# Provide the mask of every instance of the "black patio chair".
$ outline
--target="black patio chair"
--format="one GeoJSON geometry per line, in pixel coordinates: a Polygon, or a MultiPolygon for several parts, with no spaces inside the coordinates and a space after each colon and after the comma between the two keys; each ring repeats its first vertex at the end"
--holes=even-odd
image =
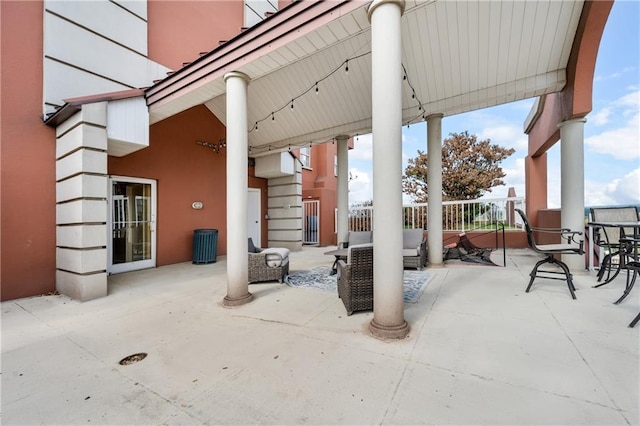
{"type": "Polygon", "coordinates": [[[556,259],[555,255],[570,254],[584,254],[583,245],[583,241],[579,241],[579,245],[576,245],[574,239],[576,235],[582,235],[581,231],[573,231],[563,228],[535,228],[531,227],[525,213],[519,209],[516,210],[523,220],[527,236],[528,244],[532,250],[545,256],[545,258],[537,262],[530,274],[531,279],[526,289],[527,294],[529,292],[535,279],[542,278],[566,281],[570,292],[573,299],[576,299],[575,292],[575,288],[569,268],[562,260],[556,259]],[[534,232],[538,232],[554,234],[558,235],[563,243],[557,244],[536,244],[534,236],[534,232]],[[539,266],[548,263],[558,266],[562,271],[540,270],[539,266]],[[563,277],[558,277],[555,275],[563,275],[563,277]]]}
{"type": "MultiPolygon", "coordinates": [[[[626,236],[633,236],[633,228],[604,227],[600,228],[598,227],[594,229],[594,238],[597,245],[605,250],[605,255],[601,261],[599,270],[597,274],[597,281],[601,283],[593,287],[596,288],[607,284],[617,277],[620,272],[620,264],[619,260],[621,249],[620,240],[626,236]],[[612,261],[617,258],[618,262],[612,261]]],[[[621,207],[599,207],[590,209],[591,219],[595,222],[634,222],[640,220],[640,215],[635,206],[623,206],[621,207]]]]}

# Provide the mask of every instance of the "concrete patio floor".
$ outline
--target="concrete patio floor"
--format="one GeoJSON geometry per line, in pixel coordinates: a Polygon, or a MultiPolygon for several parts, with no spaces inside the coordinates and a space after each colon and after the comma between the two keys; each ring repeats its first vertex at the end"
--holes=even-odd
{"type": "MultiPolygon", "coordinates": [[[[234,309],[223,308],[221,301],[226,293],[225,258],[212,265],[179,264],[109,277],[109,297],[82,303],[57,294],[2,302],[2,424],[519,424],[639,424],[639,330],[626,327],[640,309],[640,290],[636,289],[619,307],[611,304],[622,293],[623,277],[602,288],[593,290],[594,274],[576,274],[577,300],[572,300],[563,281],[538,280],[529,294],[524,292],[536,254],[527,250],[507,250],[507,268],[450,263],[445,268],[429,268],[433,276],[418,304],[405,304],[405,317],[412,329],[408,338],[394,342],[379,341],[366,331],[373,313],[357,313],[348,317],[337,295],[275,283],[249,285],[255,301],[234,309]],[[119,365],[120,359],[140,351],[149,355],[136,364],[119,365]]],[[[291,269],[308,269],[333,260],[321,254],[329,248],[307,248],[291,255],[291,269]]]]}

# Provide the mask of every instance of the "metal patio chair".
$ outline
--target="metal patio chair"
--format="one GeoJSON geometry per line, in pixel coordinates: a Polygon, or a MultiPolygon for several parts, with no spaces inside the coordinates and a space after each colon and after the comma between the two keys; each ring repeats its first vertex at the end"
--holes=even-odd
{"type": "MultiPolygon", "coordinates": [[[[594,239],[596,244],[605,250],[605,255],[601,261],[599,270],[597,274],[597,281],[601,283],[593,287],[596,288],[607,284],[617,277],[620,272],[620,262],[614,263],[613,260],[619,258],[621,250],[620,240],[624,237],[633,235],[633,228],[604,227],[594,227],[594,239]]],[[[592,222],[634,222],[640,220],[640,217],[635,206],[627,207],[599,207],[590,209],[592,222]]]]}
{"type": "Polygon", "coordinates": [[[572,280],[572,275],[567,265],[561,260],[555,258],[555,255],[570,254],[584,254],[583,245],[583,241],[579,241],[579,245],[576,245],[574,239],[576,235],[582,235],[581,231],[573,231],[563,228],[535,228],[531,227],[525,213],[519,209],[515,209],[521,217],[524,223],[528,244],[532,250],[545,256],[545,258],[537,262],[530,274],[531,279],[526,289],[527,294],[529,292],[535,279],[542,278],[566,281],[570,292],[573,299],[576,299],[575,292],[575,287],[572,280]],[[565,239],[566,243],[538,245],[535,241],[534,232],[541,232],[559,235],[561,241],[565,239]],[[540,270],[541,265],[548,263],[558,266],[562,271],[540,270]],[[558,277],[555,275],[563,275],[563,277],[558,277]]]}

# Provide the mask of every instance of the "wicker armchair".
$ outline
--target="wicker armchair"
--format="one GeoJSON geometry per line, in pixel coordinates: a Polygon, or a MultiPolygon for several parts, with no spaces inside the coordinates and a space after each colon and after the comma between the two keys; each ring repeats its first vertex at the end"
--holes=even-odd
{"type": "Polygon", "coordinates": [[[346,264],[343,260],[339,260],[337,264],[338,272],[338,292],[339,296],[342,300],[348,315],[352,315],[354,311],[373,310],[373,246],[370,244],[360,245],[356,245],[349,248],[349,253],[346,264]]]}
{"type": "Polygon", "coordinates": [[[427,265],[427,254],[426,239],[424,236],[424,231],[421,229],[403,229],[403,268],[415,268],[420,270],[427,265]]]}
{"type": "Polygon", "coordinates": [[[262,249],[254,246],[251,238],[249,238],[248,247],[248,283],[278,280],[282,284],[289,272],[289,249],[272,248],[262,249]]]}

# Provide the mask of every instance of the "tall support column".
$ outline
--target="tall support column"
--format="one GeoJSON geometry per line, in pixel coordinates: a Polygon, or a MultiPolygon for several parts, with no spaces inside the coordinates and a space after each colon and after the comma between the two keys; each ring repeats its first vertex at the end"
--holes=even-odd
{"type": "Polygon", "coordinates": [[[406,337],[410,329],[404,318],[403,287],[402,230],[402,87],[401,46],[401,17],[404,11],[404,1],[392,0],[374,0],[367,10],[371,26],[372,68],[372,122],[373,144],[373,197],[374,207],[373,230],[374,258],[374,316],[369,327],[372,334],[376,337],[385,339],[389,338],[398,339],[406,337]]]}
{"type": "MultiPolygon", "coordinates": [[[[561,144],[561,227],[584,232],[585,228],[584,211],[584,129],[585,117],[566,121],[559,124],[561,144]]],[[[574,255],[563,255],[562,259],[571,270],[585,270],[584,257],[574,255]]],[[[584,234],[579,238],[584,241],[584,234]]]]}
{"type": "Polygon", "coordinates": [[[442,122],[443,114],[432,114],[427,117],[427,142],[428,164],[428,257],[430,266],[435,267],[443,265],[443,240],[442,217],[442,122]]]}
{"type": "Polygon", "coordinates": [[[538,212],[547,208],[548,187],[547,178],[547,152],[534,158],[529,154],[525,159],[525,174],[527,177],[525,183],[526,213],[529,220],[534,226],[538,226],[538,212]]]}
{"type": "Polygon", "coordinates": [[[83,105],[80,111],[56,128],[56,289],[61,293],[81,301],[107,296],[107,200],[107,149],[108,145],[107,130],[107,102],[83,105]]]}
{"type": "Polygon", "coordinates": [[[227,294],[223,300],[223,304],[228,307],[242,305],[252,300],[252,294],[248,292],[247,218],[248,190],[248,160],[247,89],[250,80],[248,76],[239,72],[230,72],[223,77],[226,84],[226,110],[227,114],[226,133],[226,157],[227,225],[227,294]]]}
{"type": "Polygon", "coordinates": [[[348,231],[349,231],[348,216],[349,203],[348,198],[348,185],[349,181],[348,174],[348,142],[349,136],[345,135],[340,135],[336,137],[337,143],[337,224],[337,243],[347,241],[348,231]]]}

